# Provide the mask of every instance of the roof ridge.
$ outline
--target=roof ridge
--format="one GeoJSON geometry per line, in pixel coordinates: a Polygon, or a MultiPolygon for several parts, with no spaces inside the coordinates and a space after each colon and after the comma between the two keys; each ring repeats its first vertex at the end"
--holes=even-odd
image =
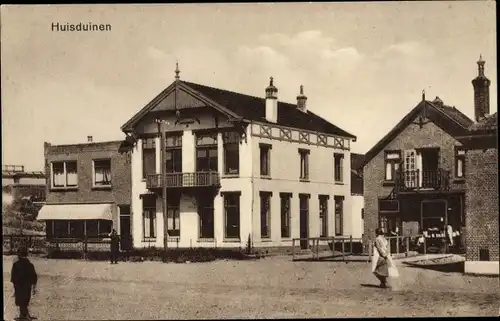
{"type": "MultiPolygon", "coordinates": [[[[185,81],[181,81],[183,82],[187,84],[187,85],[192,84],[199,86],[202,86],[208,88],[222,91],[243,96],[245,96],[257,99],[264,100],[266,99],[263,97],[256,96],[239,92],[234,91],[215,87],[197,83],[193,82],[185,81]]],[[[282,103],[290,105],[295,105],[295,104],[288,102],[278,100],[278,103],[282,103]]]]}
{"type": "MultiPolygon", "coordinates": [[[[457,124],[467,130],[468,126],[466,126],[455,119],[442,110],[441,107],[446,106],[444,105],[437,105],[430,101],[425,100],[427,101],[425,102],[429,104],[433,107],[448,118],[450,119],[457,124]]],[[[446,107],[451,109],[451,107],[447,106],[446,107]]],[[[456,108],[454,109],[458,111],[458,109],[456,108]]],[[[464,116],[465,116],[468,118],[465,114],[464,116]]]]}

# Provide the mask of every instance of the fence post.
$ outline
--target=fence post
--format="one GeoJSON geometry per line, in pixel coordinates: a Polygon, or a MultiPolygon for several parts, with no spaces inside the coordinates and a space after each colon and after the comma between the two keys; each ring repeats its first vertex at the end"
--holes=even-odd
{"type": "Polygon", "coordinates": [[[350,254],[353,255],[353,239],[351,234],[350,237],[350,254]]]}
{"type": "Polygon", "coordinates": [[[319,237],[316,241],[316,255],[319,260],[319,247],[320,239],[319,237]]]}
{"type": "Polygon", "coordinates": [[[343,262],[345,259],[345,240],[342,236],[341,241],[341,243],[342,257],[343,262]]]}
{"type": "Polygon", "coordinates": [[[368,246],[369,258],[369,262],[371,262],[372,258],[372,244],[371,240],[368,240],[368,246]]]}
{"type": "Polygon", "coordinates": [[[292,260],[295,260],[295,238],[293,238],[292,241],[292,260]]]}

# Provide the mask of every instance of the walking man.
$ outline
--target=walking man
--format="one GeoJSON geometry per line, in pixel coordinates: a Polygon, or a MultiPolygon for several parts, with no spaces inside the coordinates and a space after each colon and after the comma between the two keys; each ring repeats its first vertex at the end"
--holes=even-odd
{"type": "Polygon", "coordinates": [[[11,281],[14,287],[15,304],[19,307],[20,313],[19,320],[29,320],[34,318],[30,316],[28,309],[31,297],[31,293],[36,294],[36,288],[38,277],[33,264],[28,259],[28,249],[25,247],[21,247],[18,252],[18,260],[13,264],[11,274],[11,281]]]}
{"type": "Polygon", "coordinates": [[[118,263],[119,247],[119,237],[115,229],[113,229],[111,235],[111,264],[116,264],[118,263]]]}

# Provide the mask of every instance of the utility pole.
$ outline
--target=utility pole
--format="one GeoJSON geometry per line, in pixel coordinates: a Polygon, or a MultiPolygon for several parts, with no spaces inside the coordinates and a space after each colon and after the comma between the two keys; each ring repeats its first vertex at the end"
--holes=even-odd
{"type": "Polygon", "coordinates": [[[157,119],[156,121],[158,125],[158,134],[160,138],[161,158],[160,163],[162,191],[162,209],[163,217],[164,225],[163,223],[164,246],[165,251],[168,247],[168,229],[167,206],[167,191],[166,168],[166,133],[164,125],[169,123],[164,120],[157,119]]]}

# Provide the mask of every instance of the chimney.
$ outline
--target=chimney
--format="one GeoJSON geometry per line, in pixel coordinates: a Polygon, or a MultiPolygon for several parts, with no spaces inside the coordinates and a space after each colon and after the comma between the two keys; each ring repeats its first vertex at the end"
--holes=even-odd
{"type": "Polygon", "coordinates": [[[273,77],[270,77],[270,82],[269,86],[265,89],[266,95],[266,112],[265,116],[266,120],[270,122],[275,123],[277,122],[278,112],[278,98],[277,96],[278,90],[273,84],[273,77]]]}
{"type": "Polygon", "coordinates": [[[305,112],[307,112],[306,104],[307,100],[307,97],[304,95],[303,86],[302,84],[300,87],[300,93],[298,97],[297,95],[297,107],[300,111],[305,112]]]}
{"type": "Polygon", "coordinates": [[[89,143],[92,143],[93,141],[93,136],[87,136],[87,139],[89,143]]]}
{"type": "Polygon", "coordinates": [[[485,61],[483,60],[481,54],[478,63],[478,76],[472,80],[474,91],[474,104],[475,120],[478,121],[484,118],[489,115],[490,111],[489,100],[489,87],[491,83],[489,79],[485,77],[484,70],[485,61]]]}
{"type": "Polygon", "coordinates": [[[436,97],[433,101],[434,104],[441,107],[445,104],[443,102],[437,95],[436,97]]]}

